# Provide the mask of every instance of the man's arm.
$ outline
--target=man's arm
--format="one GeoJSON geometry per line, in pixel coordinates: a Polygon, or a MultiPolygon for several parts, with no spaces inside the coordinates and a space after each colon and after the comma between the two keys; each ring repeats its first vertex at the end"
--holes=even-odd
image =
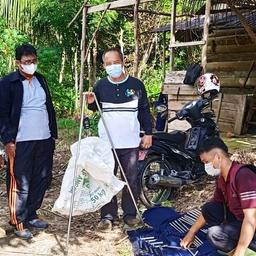
{"type": "Polygon", "coordinates": [[[87,92],[85,93],[86,101],[88,104],[88,109],[92,111],[96,111],[98,110],[97,105],[95,101],[95,97],[97,97],[97,99],[101,107],[100,100],[98,89],[98,84],[97,82],[93,88],[92,92],[87,92]]]}
{"type": "Polygon", "coordinates": [[[238,172],[235,179],[236,189],[239,195],[242,209],[243,209],[244,217],[241,229],[239,241],[235,251],[234,256],[244,256],[244,253],[252,240],[255,233],[256,225],[256,176],[254,172],[250,169],[246,167],[242,167],[238,172]]]}
{"type": "Polygon", "coordinates": [[[151,147],[152,143],[152,124],[151,120],[150,109],[148,100],[147,95],[144,84],[141,81],[141,96],[139,100],[138,113],[140,123],[143,128],[145,132],[145,134],[142,139],[141,141],[141,145],[143,148],[147,148],[151,147]]]}
{"type": "Polygon", "coordinates": [[[245,209],[243,210],[244,214],[244,219],[242,225],[240,236],[237,246],[233,255],[234,256],[244,256],[245,254],[245,252],[252,240],[254,236],[256,228],[256,208],[252,208],[250,209],[245,209]]]}
{"type": "Polygon", "coordinates": [[[186,235],[181,241],[180,245],[185,248],[189,248],[193,242],[194,239],[197,233],[201,228],[205,226],[206,222],[203,216],[204,215],[200,215],[196,222],[192,225],[190,229],[186,235]]]}
{"type": "Polygon", "coordinates": [[[145,87],[141,81],[141,96],[139,100],[139,118],[142,126],[144,130],[146,135],[152,135],[152,124],[151,120],[150,109],[149,104],[145,87]]]}
{"type": "Polygon", "coordinates": [[[15,138],[13,138],[13,134],[14,128],[11,126],[10,121],[10,111],[12,103],[11,104],[10,90],[10,86],[6,80],[7,79],[3,79],[0,83],[0,132],[1,140],[4,145],[6,145],[11,142],[15,142],[15,138]]]}

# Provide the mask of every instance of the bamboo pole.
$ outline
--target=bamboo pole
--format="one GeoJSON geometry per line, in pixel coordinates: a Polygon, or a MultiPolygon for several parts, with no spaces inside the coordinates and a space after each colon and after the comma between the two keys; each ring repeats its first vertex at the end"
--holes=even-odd
{"type": "Polygon", "coordinates": [[[139,45],[140,41],[139,28],[139,17],[138,12],[140,0],[137,0],[134,6],[134,34],[135,44],[134,61],[134,77],[138,77],[139,67],[139,45]]]}
{"type": "Polygon", "coordinates": [[[83,97],[84,83],[84,73],[85,55],[86,35],[87,25],[86,27],[87,19],[87,13],[88,7],[83,7],[82,24],[82,31],[81,48],[81,61],[80,74],[79,91],[80,107],[81,109],[83,97]]]}
{"type": "Polygon", "coordinates": [[[204,72],[206,71],[207,57],[207,42],[209,34],[210,17],[211,5],[211,0],[206,0],[205,15],[204,27],[203,32],[203,38],[204,44],[202,48],[202,51],[201,62],[204,72]]]}
{"type": "Polygon", "coordinates": [[[74,17],[70,22],[67,27],[69,28],[72,24],[77,18],[79,15],[83,10],[86,6],[89,0],[85,1],[84,3],[74,17]]]}
{"type": "MultiPolygon", "coordinates": [[[[175,37],[176,21],[176,12],[177,0],[172,0],[172,8],[171,25],[171,35],[170,46],[175,44],[175,37]]],[[[170,66],[171,72],[174,68],[174,53],[175,49],[172,47],[170,47],[170,66]]]]}

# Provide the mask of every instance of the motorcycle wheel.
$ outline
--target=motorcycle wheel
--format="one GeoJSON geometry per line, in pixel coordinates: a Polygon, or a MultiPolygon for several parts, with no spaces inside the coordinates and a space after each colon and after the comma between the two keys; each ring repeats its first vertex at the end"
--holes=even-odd
{"type": "Polygon", "coordinates": [[[162,161],[161,156],[149,156],[145,161],[145,163],[141,166],[140,171],[140,186],[141,190],[140,197],[141,202],[148,208],[151,208],[157,206],[161,206],[162,202],[167,201],[170,197],[174,189],[170,188],[156,187],[150,187],[149,183],[148,185],[149,177],[154,174],[166,175],[170,175],[172,169],[170,164],[167,160],[163,160],[162,161]]]}

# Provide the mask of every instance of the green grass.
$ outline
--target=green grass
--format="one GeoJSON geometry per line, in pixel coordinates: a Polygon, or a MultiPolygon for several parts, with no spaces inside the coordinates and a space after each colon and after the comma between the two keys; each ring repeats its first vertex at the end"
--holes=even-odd
{"type": "Polygon", "coordinates": [[[78,121],[71,119],[63,118],[61,118],[57,120],[58,129],[71,129],[78,128],[79,126],[79,121],[78,121]]]}
{"type": "Polygon", "coordinates": [[[227,145],[231,153],[237,150],[247,150],[249,151],[256,148],[256,136],[254,135],[245,135],[247,136],[242,136],[230,138],[226,138],[225,136],[222,136],[222,138],[227,145]]]}

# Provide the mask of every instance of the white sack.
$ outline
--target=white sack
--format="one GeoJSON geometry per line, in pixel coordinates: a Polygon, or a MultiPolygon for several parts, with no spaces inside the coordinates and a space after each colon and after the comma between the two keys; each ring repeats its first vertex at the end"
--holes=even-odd
{"type": "MultiPolygon", "coordinates": [[[[125,183],[119,180],[114,174],[114,166],[115,164],[113,154],[110,145],[97,137],[88,137],[81,140],[80,152],[77,164],[77,171],[74,206],[73,215],[80,215],[86,213],[95,211],[99,209],[104,205],[111,201],[112,197],[118,193],[123,187],[125,183]]],[[[54,205],[53,210],[65,215],[69,215],[72,191],[76,155],[78,142],[71,145],[72,156],[70,160],[63,179],[60,194],[54,205]]]]}

